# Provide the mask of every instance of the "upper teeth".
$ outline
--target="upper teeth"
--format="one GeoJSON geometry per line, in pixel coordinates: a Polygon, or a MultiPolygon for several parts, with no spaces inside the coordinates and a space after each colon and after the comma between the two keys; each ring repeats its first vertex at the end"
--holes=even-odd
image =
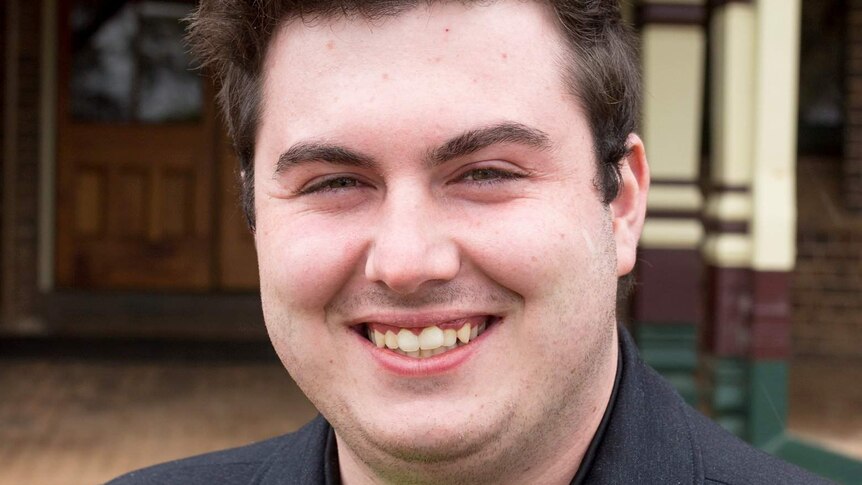
{"type": "Polygon", "coordinates": [[[379,348],[385,347],[396,352],[413,357],[429,357],[455,348],[460,345],[467,344],[485,330],[486,324],[483,322],[477,326],[466,323],[458,330],[452,328],[442,329],[435,325],[426,327],[417,335],[404,327],[397,332],[388,330],[384,333],[368,326],[368,337],[379,348]]]}

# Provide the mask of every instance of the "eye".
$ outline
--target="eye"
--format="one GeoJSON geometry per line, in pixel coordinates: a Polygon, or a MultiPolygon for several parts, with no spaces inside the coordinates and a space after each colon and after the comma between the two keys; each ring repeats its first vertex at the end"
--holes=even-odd
{"type": "Polygon", "coordinates": [[[524,178],[526,175],[519,173],[501,169],[489,167],[484,167],[482,168],[476,168],[463,173],[458,179],[458,181],[464,181],[472,183],[483,184],[497,183],[508,180],[524,178]]]}
{"type": "Polygon", "coordinates": [[[299,194],[302,195],[317,193],[335,192],[362,186],[363,184],[353,177],[345,176],[336,176],[314,182],[300,190],[299,194]]]}

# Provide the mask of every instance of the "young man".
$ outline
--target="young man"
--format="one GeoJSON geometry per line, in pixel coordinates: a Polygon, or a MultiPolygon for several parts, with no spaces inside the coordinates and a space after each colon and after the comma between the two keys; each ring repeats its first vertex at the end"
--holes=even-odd
{"type": "Polygon", "coordinates": [[[130,474],[119,483],[567,484],[572,483],[806,483],[816,479],[744,445],[693,411],[641,361],[615,315],[618,279],[631,271],[643,222],[649,178],[643,144],[635,134],[640,89],[634,50],[615,1],[529,1],[455,2],[300,0],[290,1],[204,0],[192,24],[191,38],[200,55],[220,74],[222,104],[241,160],[245,207],[256,238],[264,314],[269,334],[282,363],[323,415],[299,432],[242,448],[185,460],[130,474]]]}

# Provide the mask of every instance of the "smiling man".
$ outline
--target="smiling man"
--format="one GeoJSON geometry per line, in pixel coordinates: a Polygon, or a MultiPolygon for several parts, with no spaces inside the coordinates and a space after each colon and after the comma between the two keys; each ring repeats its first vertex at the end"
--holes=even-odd
{"type": "Polygon", "coordinates": [[[283,364],[323,416],[296,433],[249,446],[172,463],[127,475],[128,483],[564,484],[580,483],[786,483],[812,480],[800,471],[747,447],[697,414],[639,360],[630,338],[616,322],[617,281],[632,270],[644,216],[649,179],[644,147],[635,133],[640,89],[632,40],[613,1],[527,1],[453,2],[301,0],[291,1],[203,0],[192,24],[192,40],[205,62],[214,66],[221,84],[220,98],[241,161],[244,205],[256,238],[264,315],[271,340],[283,364]]]}

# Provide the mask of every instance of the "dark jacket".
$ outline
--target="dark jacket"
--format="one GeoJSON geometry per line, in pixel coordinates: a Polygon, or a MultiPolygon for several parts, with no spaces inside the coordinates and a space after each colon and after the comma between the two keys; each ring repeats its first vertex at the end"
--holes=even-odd
{"type": "MultiPolygon", "coordinates": [[[[641,360],[629,334],[621,327],[622,370],[614,403],[605,432],[597,446],[591,467],[584,482],[590,484],[716,484],[732,485],[823,483],[827,482],[750,446],[727,432],[686,404],[667,382],[641,360]]],[[[245,484],[264,485],[287,484],[325,484],[326,449],[331,427],[321,416],[296,432],[251,445],[172,462],[133,472],[117,479],[111,485],[150,484],[245,484]]]]}

